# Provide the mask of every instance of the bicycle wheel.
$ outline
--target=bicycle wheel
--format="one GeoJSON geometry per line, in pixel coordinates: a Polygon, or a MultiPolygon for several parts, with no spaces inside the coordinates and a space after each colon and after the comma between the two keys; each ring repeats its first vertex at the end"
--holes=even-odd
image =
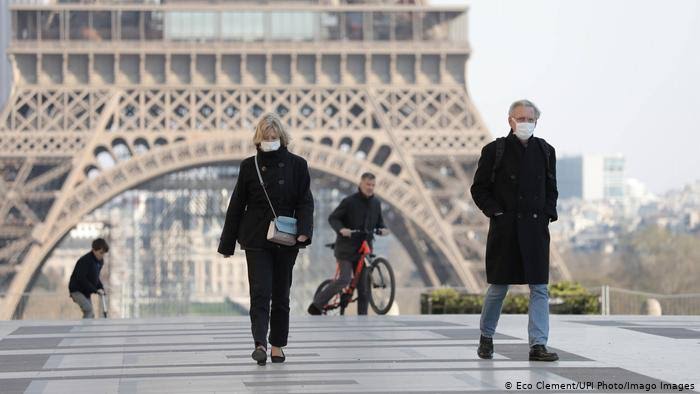
{"type": "MultiPolygon", "coordinates": [[[[344,308],[341,310],[339,301],[341,296],[339,294],[332,297],[328,304],[335,305],[332,307],[324,307],[324,314],[332,316],[334,315],[343,314],[344,308]]],[[[329,285],[334,281],[331,279],[326,279],[320,284],[314,294],[314,298],[329,285]]]]}
{"type": "Polygon", "coordinates": [[[371,264],[366,276],[366,284],[369,295],[369,303],[375,313],[380,315],[387,314],[393,304],[395,296],[395,276],[392,268],[387,260],[383,258],[377,258],[371,264]]]}
{"type": "Polygon", "coordinates": [[[315,297],[332,282],[332,279],[326,279],[320,284],[314,294],[314,298],[315,297]]]}

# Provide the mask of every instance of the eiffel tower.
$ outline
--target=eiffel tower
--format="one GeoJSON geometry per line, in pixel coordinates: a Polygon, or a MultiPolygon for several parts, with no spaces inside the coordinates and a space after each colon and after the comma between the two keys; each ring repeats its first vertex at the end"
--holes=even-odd
{"type": "MultiPolygon", "coordinates": [[[[393,231],[408,251],[426,286],[455,285],[479,292],[485,285],[483,261],[487,223],[473,204],[468,191],[481,147],[492,139],[471,100],[466,87],[466,64],[471,51],[467,38],[467,6],[431,6],[415,1],[230,2],[218,1],[140,1],[94,0],[54,4],[11,4],[12,35],[8,52],[14,75],[12,92],[0,116],[0,194],[0,274],[12,279],[0,304],[0,319],[16,316],[20,295],[31,288],[35,276],[59,241],[86,215],[114,197],[149,180],[187,168],[236,161],[252,154],[251,132],[260,114],[273,110],[282,116],[295,140],[289,149],[306,158],[312,170],[354,183],[365,170],[377,174],[377,195],[399,215],[393,231]]],[[[570,274],[556,254],[551,265],[553,278],[567,278],[570,274]]]]}

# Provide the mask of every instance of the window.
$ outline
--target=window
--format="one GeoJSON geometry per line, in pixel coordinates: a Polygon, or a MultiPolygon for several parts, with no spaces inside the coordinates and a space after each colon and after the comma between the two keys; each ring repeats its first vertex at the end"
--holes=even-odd
{"type": "Polygon", "coordinates": [[[467,41],[467,26],[466,13],[460,12],[444,12],[443,15],[443,22],[447,29],[447,33],[450,41],[457,42],[462,42],[467,41]]]}
{"type": "Polygon", "coordinates": [[[43,40],[60,40],[60,27],[61,25],[60,20],[61,15],[59,12],[51,11],[42,11],[40,14],[41,38],[43,40]]]}
{"type": "Polygon", "coordinates": [[[37,33],[37,13],[32,11],[17,11],[15,16],[16,20],[15,39],[22,40],[35,40],[38,38],[37,33]]]}
{"type": "Polygon", "coordinates": [[[400,12],[394,14],[394,20],[395,24],[394,33],[394,40],[413,40],[413,13],[409,12],[400,12]]]}
{"type": "Polygon", "coordinates": [[[363,40],[363,13],[359,12],[349,12],[345,14],[345,38],[349,40],[363,40]]]}
{"type": "Polygon", "coordinates": [[[325,12],[321,13],[320,20],[320,26],[321,30],[320,33],[321,39],[327,41],[336,40],[340,40],[340,13],[334,12],[325,12]]]}
{"type": "Polygon", "coordinates": [[[91,12],[92,20],[92,28],[95,35],[99,40],[112,40],[112,13],[108,11],[101,11],[99,12],[91,12]]]}
{"type": "Polygon", "coordinates": [[[265,34],[264,12],[223,12],[221,20],[221,33],[222,39],[240,41],[263,41],[265,34]]]}
{"type": "Polygon", "coordinates": [[[270,32],[269,36],[271,40],[277,40],[286,41],[290,40],[299,41],[310,41],[314,40],[317,23],[315,22],[316,17],[315,13],[309,12],[272,12],[270,15],[270,32]]]}
{"type": "Polygon", "coordinates": [[[164,36],[163,22],[163,13],[158,11],[154,11],[152,12],[146,12],[143,14],[144,20],[144,32],[146,40],[162,40],[164,36]]]}
{"type": "Polygon", "coordinates": [[[217,20],[217,14],[213,12],[195,12],[187,11],[185,12],[169,12],[166,17],[166,38],[176,40],[195,40],[199,41],[206,40],[211,40],[216,38],[218,25],[217,20]]]}
{"type": "Polygon", "coordinates": [[[89,15],[87,11],[69,11],[69,40],[86,40],[93,39],[90,29],[89,22],[89,15]]]}
{"type": "Polygon", "coordinates": [[[422,30],[421,39],[428,41],[435,41],[444,40],[447,36],[446,32],[446,28],[440,22],[440,12],[426,12],[419,14],[419,17],[422,21],[422,30]]]}
{"type": "Polygon", "coordinates": [[[140,40],[140,13],[135,11],[121,11],[121,40],[140,40]]]}
{"type": "Polygon", "coordinates": [[[373,15],[373,40],[391,40],[391,16],[389,13],[381,12],[374,12],[373,15]]]}

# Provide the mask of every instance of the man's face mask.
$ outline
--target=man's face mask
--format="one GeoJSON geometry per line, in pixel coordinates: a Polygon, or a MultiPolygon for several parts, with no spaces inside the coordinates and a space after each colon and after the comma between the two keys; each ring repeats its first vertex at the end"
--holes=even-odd
{"type": "Polygon", "coordinates": [[[514,133],[518,139],[525,141],[529,139],[534,133],[535,123],[525,123],[527,122],[520,123],[516,121],[516,127],[514,133]]]}
{"type": "Polygon", "coordinates": [[[280,147],[280,141],[281,140],[278,139],[271,141],[262,141],[260,145],[261,150],[265,152],[275,151],[279,149],[280,147]]]}

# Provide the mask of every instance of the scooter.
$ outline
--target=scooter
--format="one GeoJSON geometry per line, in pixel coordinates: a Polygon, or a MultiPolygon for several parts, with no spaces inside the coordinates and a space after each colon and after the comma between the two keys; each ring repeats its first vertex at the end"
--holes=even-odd
{"type": "Polygon", "coordinates": [[[100,298],[102,306],[103,316],[105,318],[107,318],[107,308],[106,293],[102,294],[100,294],[100,298]]]}

